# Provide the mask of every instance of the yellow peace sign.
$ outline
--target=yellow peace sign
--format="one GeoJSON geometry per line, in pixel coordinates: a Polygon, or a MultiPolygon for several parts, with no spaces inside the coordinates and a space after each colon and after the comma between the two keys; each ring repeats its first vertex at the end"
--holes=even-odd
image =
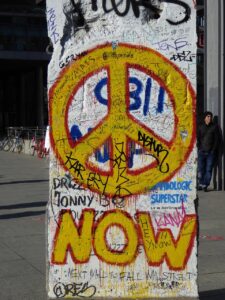
{"type": "Polygon", "coordinates": [[[148,190],[159,182],[169,180],[182,166],[186,161],[193,147],[195,136],[195,94],[190,83],[182,72],[173,64],[159,53],[149,48],[124,44],[119,44],[116,50],[112,50],[111,46],[107,44],[84,53],[67,67],[63,71],[50,90],[50,109],[51,143],[57,157],[65,169],[70,172],[74,180],[94,191],[112,197],[118,196],[122,197],[142,193],[148,190]],[[129,68],[135,68],[141,70],[158,81],[160,85],[164,87],[168,94],[174,110],[175,120],[175,126],[173,137],[169,142],[164,140],[151,130],[133,118],[129,113],[129,82],[128,78],[129,68]],[[108,114],[93,130],[74,143],[70,137],[67,120],[69,107],[74,96],[79,87],[91,76],[102,69],[106,69],[108,73],[108,114]],[[127,167],[128,155],[128,140],[132,140],[140,145],[154,158],[156,163],[136,171],[132,171],[127,167]],[[110,172],[103,172],[91,164],[89,159],[92,154],[103,145],[106,140],[110,140],[111,147],[110,156],[110,172]],[[181,130],[186,131],[186,137],[182,138],[181,130]]]}

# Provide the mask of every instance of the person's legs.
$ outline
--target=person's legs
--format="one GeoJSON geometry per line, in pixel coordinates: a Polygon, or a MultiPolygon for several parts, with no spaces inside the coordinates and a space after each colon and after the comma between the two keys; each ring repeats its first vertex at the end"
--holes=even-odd
{"type": "Polygon", "coordinates": [[[206,157],[206,166],[205,170],[204,183],[206,186],[207,188],[210,184],[210,183],[212,175],[213,166],[214,160],[214,155],[212,153],[208,153],[206,157]]]}
{"type": "Polygon", "coordinates": [[[204,152],[200,151],[198,153],[198,187],[202,187],[205,186],[205,182],[204,180],[206,168],[206,157],[204,152]]]}

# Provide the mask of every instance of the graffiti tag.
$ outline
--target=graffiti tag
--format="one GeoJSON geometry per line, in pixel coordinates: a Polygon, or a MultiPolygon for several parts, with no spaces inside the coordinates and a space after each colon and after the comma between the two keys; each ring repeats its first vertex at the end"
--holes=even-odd
{"type": "Polygon", "coordinates": [[[69,296],[75,297],[76,296],[84,298],[89,298],[94,296],[96,292],[96,288],[94,285],[90,285],[90,287],[88,282],[82,283],[76,283],[64,284],[60,282],[54,286],[53,291],[56,297],[58,298],[62,298],[68,295],[69,296]]]}

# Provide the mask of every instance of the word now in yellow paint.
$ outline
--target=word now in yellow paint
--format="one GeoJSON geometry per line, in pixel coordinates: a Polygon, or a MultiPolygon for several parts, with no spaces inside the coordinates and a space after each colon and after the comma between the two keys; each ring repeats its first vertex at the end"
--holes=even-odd
{"type": "Polygon", "coordinates": [[[52,255],[52,264],[66,264],[68,252],[75,263],[80,264],[88,262],[91,254],[92,246],[96,256],[102,261],[108,264],[117,265],[128,265],[132,263],[138,254],[138,246],[142,245],[145,251],[148,264],[151,266],[160,266],[165,260],[170,270],[182,270],[184,269],[191,254],[196,234],[196,215],[185,215],[177,238],[175,239],[170,229],[161,229],[156,232],[154,230],[150,214],[147,212],[137,212],[136,215],[137,224],[128,212],[117,210],[106,211],[95,223],[94,217],[96,212],[92,209],[83,210],[79,223],[80,224],[76,224],[70,210],[65,210],[61,211],[57,229],[55,236],[52,255]],[[123,232],[126,241],[122,250],[113,250],[107,240],[107,233],[110,228],[116,226],[123,232]]]}

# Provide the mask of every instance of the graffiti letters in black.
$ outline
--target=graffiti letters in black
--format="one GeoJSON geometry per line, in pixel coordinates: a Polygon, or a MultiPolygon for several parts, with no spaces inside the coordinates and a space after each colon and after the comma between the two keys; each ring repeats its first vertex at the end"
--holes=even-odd
{"type": "Polygon", "coordinates": [[[190,18],[191,13],[191,9],[188,4],[182,1],[176,0],[163,0],[163,2],[165,2],[178,5],[184,8],[185,10],[184,16],[185,15],[183,19],[176,21],[167,19],[167,22],[172,25],[178,25],[188,21],[190,18]]]}
{"type": "MultiPolygon", "coordinates": [[[[188,21],[190,19],[191,11],[190,6],[186,3],[180,0],[102,0],[102,7],[105,13],[109,13],[113,11],[119,16],[122,17],[126,16],[132,8],[133,13],[136,18],[140,18],[141,12],[140,7],[145,8],[142,11],[142,15],[143,23],[149,22],[152,19],[159,19],[162,11],[159,5],[163,2],[179,6],[184,9],[184,13],[180,13],[185,16],[178,20],[167,19],[167,22],[172,25],[178,25],[188,21]]],[[[65,14],[66,20],[65,25],[63,31],[63,35],[60,41],[62,48],[61,56],[64,52],[65,43],[73,36],[75,36],[78,31],[82,29],[88,32],[90,29],[90,24],[96,22],[100,16],[95,16],[89,20],[85,16],[88,4],[81,0],[70,0],[70,2],[64,5],[63,12],[65,14]]],[[[91,10],[97,12],[98,10],[98,5],[97,0],[91,0],[91,10]]]]}
{"type": "Polygon", "coordinates": [[[168,173],[169,171],[169,164],[165,162],[167,157],[169,154],[168,150],[166,149],[159,143],[153,138],[140,131],[138,133],[138,141],[141,142],[142,142],[142,146],[148,149],[153,153],[151,155],[158,161],[159,165],[159,171],[162,173],[168,173]]]}
{"type": "Polygon", "coordinates": [[[169,59],[172,61],[179,61],[192,62],[193,60],[194,57],[195,59],[196,55],[197,54],[192,54],[191,51],[183,51],[183,52],[175,54],[169,59]]]}
{"type": "MultiPolygon", "coordinates": [[[[153,4],[157,1],[153,0],[138,0],[140,1],[132,0],[122,0],[118,1],[114,0],[102,0],[102,6],[105,13],[109,13],[113,10],[118,16],[123,17],[127,15],[130,9],[131,6],[135,17],[138,18],[140,17],[140,6],[145,7],[149,14],[150,17],[150,14],[152,18],[156,19],[160,17],[161,9],[160,11],[159,5],[157,5],[153,4]],[[121,8],[122,5],[122,10],[121,8]]],[[[92,9],[94,10],[98,10],[96,0],[92,0],[92,9]]],[[[158,0],[159,3],[162,0],[158,0]]]]}
{"type": "Polygon", "coordinates": [[[84,298],[89,298],[94,296],[96,292],[96,288],[93,284],[89,286],[88,282],[84,283],[78,283],[64,284],[59,282],[54,286],[53,291],[56,297],[58,298],[62,298],[68,295],[74,297],[76,296],[84,298]]]}
{"type": "Polygon", "coordinates": [[[70,154],[66,156],[67,160],[65,163],[65,164],[70,170],[73,169],[77,177],[82,179],[83,180],[82,172],[86,169],[84,167],[76,158],[72,157],[72,151],[70,154]]]}
{"type": "Polygon", "coordinates": [[[123,185],[130,181],[129,180],[125,175],[125,170],[126,172],[128,158],[124,150],[125,146],[123,142],[121,143],[116,143],[115,147],[116,151],[114,159],[110,159],[113,161],[113,167],[115,171],[116,173],[117,171],[117,178],[116,182],[119,184],[116,187],[116,191],[114,196],[113,198],[114,200],[119,197],[121,198],[122,191],[124,191],[125,194],[126,192],[126,196],[132,195],[131,194],[131,192],[126,188],[123,185]]]}
{"type": "MultiPolygon", "coordinates": [[[[173,20],[167,19],[167,22],[172,25],[178,25],[185,22],[189,20],[191,12],[191,10],[188,4],[180,0],[157,0],[159,1],[151,0],[122,0],[118,1],[114,0],[102,0],[102,6],[105,13],[109,13],[113,10],[118,16],[123,17],[128,14],[131,7],[135,17],[138,18],[140,17],[140,7],[145,7],[144,13],[144,17],[147,22],[151,19],[158,19],[162,11],[160,8],[160,3],[164,2],[180,6],[185,9],[184,16],[181,20],[173,20]]],[[[92,11],[98,11],[97,0],[92,0],[92,11]]]]}

